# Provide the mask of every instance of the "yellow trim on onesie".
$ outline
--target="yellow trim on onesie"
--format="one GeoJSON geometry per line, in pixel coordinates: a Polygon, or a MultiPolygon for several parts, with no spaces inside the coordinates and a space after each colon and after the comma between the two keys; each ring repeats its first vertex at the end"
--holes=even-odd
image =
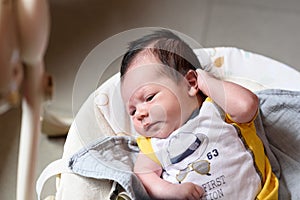
{"type": "Polygon", "coordinates": [[[142,136],[139,136],[136,140],[141,152],[147,156],[152,160],[157,163],[157,164],[161,166],[161,164],[158,159],[154,152],[154,151],[151,144],[151,138],[147,138],[142,136]]]}
{"type": "Polygon", "coordinates": [[[256,166],[259,171],[258,173],[261,175],[262,181],[262,189],[258,194],[256,200],[274,200],[278,199],[279,182],[277,178],[272,171],[271,165],[268,158],[265,154],[261,154],[261,152],[264,152],[264,147],[262,142],[256,133],[256,129],[255,127],[254,120],[257,116],[258,112],[253,119],[253,120],[247,123],[242,124],[234,122],[228,114],[226,114],[226,122],[231,124],[239,129],[238,131],[241,135],[247,148],[252,151],[254,161],[256,166]]]}

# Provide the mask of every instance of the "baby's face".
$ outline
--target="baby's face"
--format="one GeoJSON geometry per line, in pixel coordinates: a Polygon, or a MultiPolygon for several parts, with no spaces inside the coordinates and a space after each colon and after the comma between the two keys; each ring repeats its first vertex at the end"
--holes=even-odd
{"type": "Polygon", "coordinates": [[[151,57],[149,58],[145,58],[141,61],[133,63],[128,70],[123,78],[121,90],[123,99],[125,103],[127,112],[131,117],[135,128],[138,133],[146,137],[164,138],[168,137],[171,133],[182,125],[186,121],[189,116],[182,112],[184,107],[182,103],[186,103],[189,97],[188,92],[188,86],[185,81],[181,81],[181,83],[177,83],[172,79],[161,72],[162,64],[158,63],[156,59],[151,57]]]}

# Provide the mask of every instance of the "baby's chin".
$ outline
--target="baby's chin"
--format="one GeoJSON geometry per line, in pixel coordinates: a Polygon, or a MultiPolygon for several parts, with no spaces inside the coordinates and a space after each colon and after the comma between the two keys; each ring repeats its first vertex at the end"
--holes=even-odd
{"type": "Polygon", "coordinates": [[[149,132],[145,135],[148,135],[145,137],[148,137],[162,139],[168,138],[173,131],[171,132],[169,131],[160,130],[153,132],[149,133],[149,132]]]}
{"type": "Polygon", "coordinates": [[[141,135],[145,137],[152,138],[164,139],[169,137],[169,136],[178,128],[174,126],[164,122],[165,121],[158,121],[152,124],[146,129],[140,129],[140,132],[137,132],[141,135]]]}

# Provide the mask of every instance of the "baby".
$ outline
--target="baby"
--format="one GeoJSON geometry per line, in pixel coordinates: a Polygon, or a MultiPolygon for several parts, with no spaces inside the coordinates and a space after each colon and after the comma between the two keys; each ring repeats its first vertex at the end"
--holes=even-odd
{"type": "Polygon", "coordinates": [[[165,30],[161,30],[137,40],[131,43],[128,52],[124,55],[121,68],[121,93],[128,112],[132,119],[135,129],[142,136],[136,139],[141,152],[138,156],[135,164],[134,171],[151,197],[157,199],[278,199],[278,180],[272,172],[269,161],[265,153],[263,144],[256,134],[256,130],[253,122],[258,111],[258,97],[247,89],[236,84],[216,79],[203,70],[196,56],[188,45],[172,32],[165,30]]]}

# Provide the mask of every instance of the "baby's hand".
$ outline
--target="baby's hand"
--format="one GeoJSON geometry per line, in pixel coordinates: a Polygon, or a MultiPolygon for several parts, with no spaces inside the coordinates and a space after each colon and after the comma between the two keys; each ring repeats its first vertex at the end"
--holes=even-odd
{"type": "Polygon", "coordinates": [[[174,199],[194,200],[199,200],[202,196],[204,192],[204,190],[199,186],[190,182],[185,182],[187,183],[177,184],[174,188],[174,199]]]}
{"type": "Polygon", "coordinates": [[[208,74],[209,73],[201,69],[197,69],[196,71],[197,75],[197,79],[198,87],[204,94],[208,96],[208,89],[209,91],[208,86],[207,79],[212,77],[208,74]]]}

